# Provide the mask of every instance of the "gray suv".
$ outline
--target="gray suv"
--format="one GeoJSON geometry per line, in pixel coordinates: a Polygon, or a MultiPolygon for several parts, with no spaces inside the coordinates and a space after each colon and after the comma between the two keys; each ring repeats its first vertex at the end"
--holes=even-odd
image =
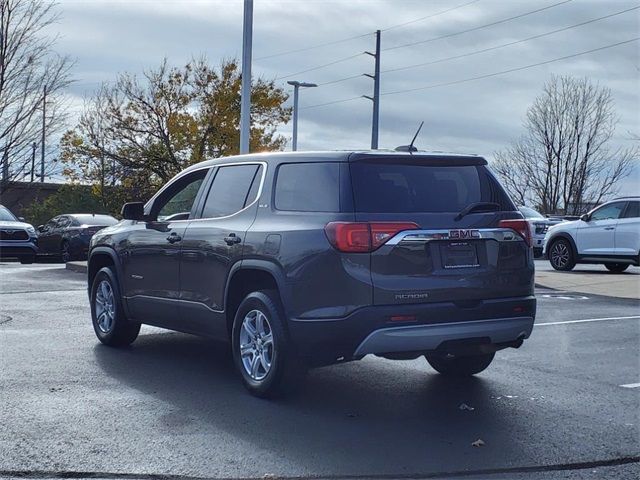
{"type": "Polygon", "coordinates": [[[486,160],[477,156],[382,151],[273,153],[222,158],[193,165],[175,177],[146,203],[127,203],[122,210],[124,221],[95,233],[91,242],[88,267],[88,285],[94,331],[101,342],[118,347],[134,342],[143,323],[231,342],[234,361],[246,387],[255,395],[268,396],[291,387],[307,368],[360,359],[369,354],[391,359],[413,359],[423,356],[441,374],[462,376],[475,374],[487,368],[500,348],[519,347],[531,333],[535,317],[534,270],[529,226],[487,167],[486,160]]]}

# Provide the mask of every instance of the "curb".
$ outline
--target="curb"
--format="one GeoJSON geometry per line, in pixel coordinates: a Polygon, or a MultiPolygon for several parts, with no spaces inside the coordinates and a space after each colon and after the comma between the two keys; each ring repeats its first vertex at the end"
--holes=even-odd
{"type": "Polygon", "coordinates": [[[71,261],[66,263],[66,269],[72,271],[79,273],[87,273],[87,262],[85,261],[71,261]]]}

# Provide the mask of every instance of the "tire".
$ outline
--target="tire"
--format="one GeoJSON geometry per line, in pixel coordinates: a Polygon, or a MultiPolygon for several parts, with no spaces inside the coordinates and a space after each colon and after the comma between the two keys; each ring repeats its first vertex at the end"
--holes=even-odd
{"type": "Polygon", "coordinates": [[[551,245],[548,251],[548,257],[551,265],[555,270],[562,271],[570,271],[575,267],[576,263],[575,255],[572,247],[569,241],[563,238],[561,238],[554,241],[551,245]]]}
{"type": "Polygon", "coordinates": [[[123,310],[119,288],[116,276],[111,267],[104,267],[95,275],[91,290],[90,304],[93,328],[99,341],[106,345],[114,347],[120,347],[130,345],[137,337],[140,330],[140,324],[128,321],[123,310]]]}
{"type": "Polygon", "coordinates": [[[61,245],[61,258],[63,263],[67,263],[73,259],[72,256],[69,242],[66,240],[64,240],[61,245]]]}
{"type": "Polygon", "coordinates": [[[472,376],[485,370],[491,363],[495,357],[495,353],[490,353],[486,354],[482,354],[466,356],[460,356],[448,357],[441,355],[425,355],[426,360],[439,373],[447,376],[464,377],[472,376]]]}
{"type": "Polygon", "coordinates": [[[241,376],[244,385],[252,395],[263,398],[271,397],[287,393],[295,389],[299,384],[304,371],[292,345],[285,327],[285,319],[278,294],[271,290],[252,292],[243,299],[235,315],[232,333],[232,352],[234,363],[241,376]]]}
{"type": "Polygon", "coordinates": [[[610,272],[615,273],[621,273],[625,271],[629,266],[629,264],[619,263],[605,263],[604,265],[610,272]]]}
{"type": "Polygon", "coordinates": [[[31,255],[27,256],[23,256],[19,258],[19,262],[22,264],[30,264],[34,263],[35,259],[35,257],[34,255],[31,255]]]}

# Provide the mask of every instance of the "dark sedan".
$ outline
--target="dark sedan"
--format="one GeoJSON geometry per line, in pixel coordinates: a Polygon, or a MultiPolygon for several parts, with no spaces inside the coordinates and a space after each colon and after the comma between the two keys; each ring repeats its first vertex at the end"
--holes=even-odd
{"type": "Polygon", "coordinates": [[[45,224],[38,227],[39,254],[61,258],[65,262],[72,260],[86,259],[90,240],[96,232],[106,227],[117,224],[118,220],[108,215],[94,214],[67,214],[54,217],[45,224]]]}

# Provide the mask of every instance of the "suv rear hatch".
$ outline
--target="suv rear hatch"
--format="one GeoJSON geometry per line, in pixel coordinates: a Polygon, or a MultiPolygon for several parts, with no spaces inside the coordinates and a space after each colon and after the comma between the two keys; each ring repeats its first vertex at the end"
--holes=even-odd
{"type": "Polygon", "coordinates": [[[355,218],[357,222],[370,222],[372,234],[387,222],[400,223],[399,229],[408,228],[396,234],[393,227],[378,249],[374,240],[371,255],[371,270],[374,304],[381,305],[435,302],[452,302],[463,308],[473,308],[486,299],[529,296],[533,290],[533,269],[529,245],[524,238],[500,222],[523,218],[486,166],[486,160],[480,157],[391,154],[360,154],[349,159],[354,198],[355,218]],[[459,214],[474,204],[478,207],[463,215],[459,214]],[[404,226],[402,222],[415,223],[404,226]]]}

